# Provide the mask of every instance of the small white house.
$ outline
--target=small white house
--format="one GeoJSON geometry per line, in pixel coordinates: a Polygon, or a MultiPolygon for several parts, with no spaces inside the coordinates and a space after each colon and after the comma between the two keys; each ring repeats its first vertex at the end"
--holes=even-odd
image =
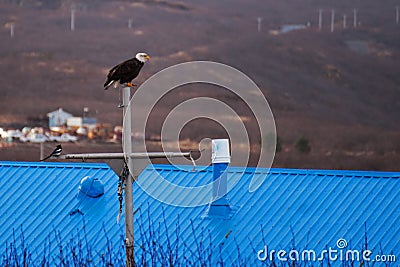
{"type": "Polygon", "coordinates": [[[96,118],[88,117],[71,117],[67,119],[67,127],[71,129],[78,129],[84,127],[90,130],[96,127],[97,123],[97,119],[96,118]]]}
{"type": "Polygon", "coordinates": [[[60,127],[66,125],[68,118],[74,117],[73,116],[73,115],[67,112],[66,112],[61,108],[58,109],[58,110],[48,113],[47,116],[49,119],[49,128],[56,127],[60,127]]]}
{"type": "Polygon", "coordinates": [[[83,126],[83,118],[81,117],[71,117],[67,119],[67,123],[66,123],[68,128],[78,128],[83,126]]]}

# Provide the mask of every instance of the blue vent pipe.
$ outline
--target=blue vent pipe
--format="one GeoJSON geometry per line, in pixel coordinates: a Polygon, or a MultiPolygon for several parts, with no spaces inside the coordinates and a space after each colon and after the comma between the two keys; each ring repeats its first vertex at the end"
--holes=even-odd
{"type": "Polygon", "coordinates": [[[230,213],[230,208],[228,199],[226,198],[227,190],[227,173],[226,171],[231,160],[230,156],[229,141],[228,139],[213,139],[212,142],[212,155],[213,177],[213,195],[212,202],[209,208],[208,212],[208,216],[217,217],[228,218],[230,213]]]}

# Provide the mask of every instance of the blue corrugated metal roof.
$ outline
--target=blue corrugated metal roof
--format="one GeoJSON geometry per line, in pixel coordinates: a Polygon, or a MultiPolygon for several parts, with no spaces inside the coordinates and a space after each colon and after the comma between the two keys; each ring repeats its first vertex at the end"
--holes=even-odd
{"type": "MultiPolygon", "coordinates": [[[[186,209],[150,204],[151,214],[162,214],[163,208],[169,229],[174,229],[178,221],[186,223],[180,228],[181,238],[188,248],[196,248],[195,235],[204,235],[205,242],[210,241],[217,255],[220,248],[227,263],[236,262],[239,267],[243,264],[237,263],[238,258],[245,258],[249,266],[261,265],[256,253],[266,245],[272,250],[284,249],[288,252],[293,248],[314,250],[318,253],[329,247],[337,249],[336,242],[343,237],[348,243],[348,248],[362,250],[366,246],[376,254],[380,251],[388,254],[395,253],[400,260],[400,208],[400,173],[352,171],[274,169],[269,170],[234,168],[230,167],[228,175],[228,181],[240,179],[229,193],[228,198],[235,212],[230,220],[208,219],[204,217],[208,207],[201,207],[186,209]],[[248,187],[253,175],[260,176],[268,176],[263,185],[255,192],[249,194],[248,187]]],[[[190,172],[191,166],[179,172],[175,167],[162,165],[148,168],[139,177],[152,183],[158,172],[163,178],[182,186],[198,186],[210,181],[212,177],[212,168],[208,168],[199,173],[190,172]]],[[[166,192],[161,188],[156,188],[152,194],[162,197],[173,192],[166,192]]],[[[159,223],[163,218],[152,217],[153,224],[159,223]]],[[[178,197],[186,197],[191,201],[197,198],[192,196],[174,196],[178,197]]]]}
{"type": "MultiPolygon", "coordinates": [[[[143,265],[143,261],[171,262],[199,265],[204,261],[206,266],[216,266],[223,261],[226,266],[261,266],[270,262],[260,262],[256,253],[267,245],[269,250],[314,250],[318,253],[329,247],[338,250],[336,243],[340,238],[348,241],[347,249],[362,250],[367,246],[375,254],[396,255],[398,265],[400,258],[400,173],[350,171],[274,169],[269,170],[261,169],[229,167],[228,182],[239,180],[227,196],[233,210],[230,220],[206,217],[207,206],[187,208],[166,205],[148,195],[135,185],[134,192],[134,209],[140,208],[135,215],[135,252],[137,260],[143,265]],[[253,176],[267,177],[258,191],[250,193],[248,187],[253,176]]],[[[90,243],[93,266],[98,266],[111,254],[115,263],[123,264],[123,224],[115,224],[118,211],[117,186],[118,178],[106,164],[59,163],[22,163],[0,162],[0,209],[1,219],[0,236],[1,244],[11,243],[15,238],[17,246],[21,246],[20,235],[21,224],[26,246],[32,254],[32,261],[37,263],[42,259],[46,241],[51,250],[53,261],[59,259],[60,243],[64,243],[64,251],[68,251],[66,244],[79,244],[78,235],[82,240],[82,246],[86,249],[90,243]],[[104,182],[105,194],[97,199],[76,199],[80,180],[86,176],[95,176],[104,182]],[[62,237],[63,242],[57,241],[56,236],[62,237]]],[[[138,178],[144,183],[156,183],[156,175],[161,175],[169,181],[182,186],[197,186],[207,184],[212,178],[212,168],[208,167],[196,172],[191,172],[192,166],[153,165],[146,168],[138,178]]],[[[211,195],[176,195],[172,192],[156,186],[152,194],[159,197],[182,198],[188,201],[198,198],[211,198],[211,195]]],[[[2,245],[0,252],[4,255],[6,246],[2,245]]],[[[329,262],[335,266],[342,264],[337,261],[329,262]]],[[[320,265],[317,261],[310,263],[315,266],[320,265]]],[[[279,262],[275,254],[275,262],[279,262]]]]}
{"type": "Polygon", "coordinates": [[[47,256],[46,262],[57,262],[60,255],[60,244],[64,247],[64,253],[70,256],[71,250],[68,246],[77,248],[79,242],[91,244],[93,257],[98,258],[100,254],[106,254],[105,232],[110,238],[110,242],[121,244],[120,237],[123,233],[123,227],[115,223],[118,201],[116,197],[116,187],[118,179],[112,170],[105,164],[59,163],[40,163],[0,162],[0,207],[1,225],[0,229],[1,253],[5,265],[5,257],[13,254],[12,248],[16,247],[16,251],[20,253],[27,247],[31,255],[31,263],[39,264],[47,256]],[[105,185],[105,194],[96,200],[87,197],[77,198],[80,181],[87,176],[95,177],[102,180],[105,185]],[[86,239],[78,240],[78,236],[82,238],[86,235],[86,239]]]}

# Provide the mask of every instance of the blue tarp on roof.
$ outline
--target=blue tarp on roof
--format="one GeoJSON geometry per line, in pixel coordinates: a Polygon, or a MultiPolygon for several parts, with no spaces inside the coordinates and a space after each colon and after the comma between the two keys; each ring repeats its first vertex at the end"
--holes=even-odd
{"type": "MultiPolygon", "coordinates": [[[[360,260],[355,263],[358,267],[362,261],[362,253],[367,249],[373,252],[367,259],[375,260],[377,256],[385,256],[386,263],[397,267],[400,260],[400,173],[349,171],[275,169],[259,169],[230,167],[227,180],[241,178],[227,195],[232,211],[229,219],[214,218],[207,216],[208,205],[189,208],[166,205],[134,186],[135,227],[135,255],[139,266],[158,264],[153,266],[260,266],[275,264],[292,265],[292,258],[298,258],[297,265],[306,263],[311,266],[346,265],[346,252],[350,250],[350,257],[360,251],[360,260]],[[247,190],[253,176],[268,177],[259,189],[251,193],[247,190]],[[330,249],[336,259],[328,258],[330,249]],[[311,251],[315,251],[315,260],[311,251]]],[[[0,214],[1,218],[0,235],[0,260],[2,264],[18,260],[22,262],[26,250],[30,264],[40,266],[42,262],[51,262],[50,266],[66,263],[70,265],[105,266],[111,261],[116,267],[124,265],[124,216],[120,224],[116,223],[119,206],[117,191],[118,176],[105,164],[72,163],[42,163],[0,162],[0,214]],[[100,180],[104,186],[104,194],[96,198],[78,194],[80,181],[87,176],[100,180]]],[[[149,165],[138,178],[148,183],[155,183],[155,177],[160,175],[171,182],[184,186],[195,186],[202,185],[212,180],[212,167],[207,167],[192,173],[192,166],[149,165]]],[[[193,199],[193,196],[177,195],[162,188],[156,188],[151,194],[159,199],[166,197],[193,199]]],[[[364,266],[372,266],[373,262],[363,261],[364,266]]],[[[198,195],[199,198],[212,198],[198,195]]]]}

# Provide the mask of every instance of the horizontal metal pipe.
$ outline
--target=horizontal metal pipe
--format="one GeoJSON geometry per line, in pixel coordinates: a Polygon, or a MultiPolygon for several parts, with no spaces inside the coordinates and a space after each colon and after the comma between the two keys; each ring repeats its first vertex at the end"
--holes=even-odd
{"type": "MultiPolygon", "coordinates": [[[[58,159],[121,159],[125,158],[125,154],[123,153],[88,153],[84,154],[68,154],[59,156],[58,159]]],[[[183,157],[191,157],[191,152],[183,152],[185,153],[179,152],[145,152],[141,153],[131,153],[131,158],[135,159],[148,158],[162,158],[183,157]]]]}

